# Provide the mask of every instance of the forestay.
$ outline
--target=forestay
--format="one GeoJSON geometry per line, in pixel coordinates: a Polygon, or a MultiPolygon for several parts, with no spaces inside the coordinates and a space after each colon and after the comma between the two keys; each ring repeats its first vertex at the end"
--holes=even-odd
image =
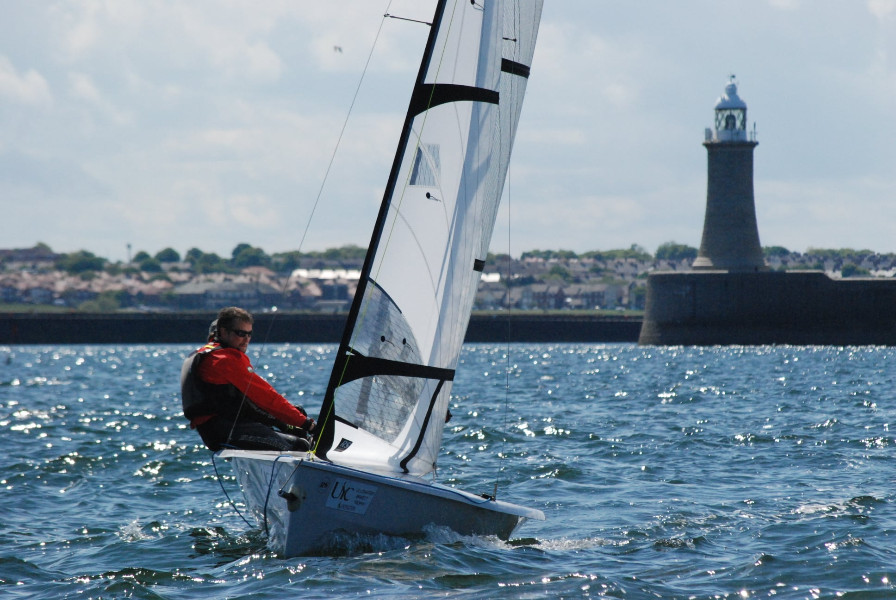
{"type": "Polygon", "coordinates": [[[434,469],[441,442],[451,386],[497,213],[532,57],[542,1],[441,0],[437,8],[393,166],[319,418],[322,428],[317,453],[335,462],[381,472],[424,474],[434,469]]]}

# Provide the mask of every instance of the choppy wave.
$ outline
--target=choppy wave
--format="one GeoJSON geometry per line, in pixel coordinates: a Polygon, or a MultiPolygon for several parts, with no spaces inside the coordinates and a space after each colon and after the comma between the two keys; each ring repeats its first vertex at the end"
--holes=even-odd
{"type": "MultiPolygon", "coordinates": [[[[246,525],[225,497],[240,498],[229,472],[216,473],[209,454],[181,417],[177,377],[186,346],[0,347],[0,501],[6,510],[0,522],[0,594],[5,598],[335,598],[548,598],[896,598],[896,519],[891,462],[896,439],[889,426],[896,416],[892,349],[815,347],[655,348],[628,345],[469,345],[462,356],[438,479],[474,491],[498,491],[499,498],[543,509],[547,521],[526,523],[509,542],[433,529],[419,540],[345,534],[327,555],[282,560],[267,549],[262,529],[246,525]]],[[[334,346],[277,345],[252,358],[261,372],[293,401],[317,411],[334,346]]]]}

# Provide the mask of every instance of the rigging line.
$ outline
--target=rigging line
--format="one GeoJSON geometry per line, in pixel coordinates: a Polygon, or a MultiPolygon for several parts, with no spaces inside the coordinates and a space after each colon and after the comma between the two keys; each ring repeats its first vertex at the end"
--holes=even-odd
{"type": "MultiPolygon", "coordinates": [[[[497,500],[501,466],[506,457],[506,447],[508,431],[509,398],[510,392],[511,348],[511,322],[506,313],[509,308],[510,302],[509,296],[512,264],[510,259],[511,237],[510,219],[511,195],[510,177],[509,172],[510,168],[508,164],[508,172],[506,180],[507,192],[507,257],[508,255],[506,279],[507,285],[504,299],[506,323],[506,349],[504,398],[501,448],[495,474],[494,488],[492,496],[497,500]]],[[[504,110],[509,110],[505,105],[504,110]]],[[[499,139],[503,141],[503,136],[499,139]]]]}
{"type": "MultiPolygon", "coordinates": [[[[355,103],[381,33],[387,18],[393,18],[400,19],[397,17],[392,17],[388,12],[392,0],[387,3],[386,11],[381,21],[369,53],[360,79],[349,107],[349,112],[338,137],[336,146],[332,155],[319,191],[313,207],[311,215],[302,236],[300,243],[300,249],[304,243],[305,238],[310,227],[310,222],[317,207],[333,163],[335,159],[335,155],[345,131],[350,116],[355,103]]],[[[320,432],[324,431],[331,414],[327,414],[323,422],[317,424],[316,429],[320,432]]],[[[316,435],[313,443],[312,452],[316,453],[320,444],[322,436],[316,435]]],[[[340,376],[340,382],[342,381],[348,360],[343,368],[343,372],[340,376]]],[[[328,412],[333,414],[333,409],[328,412]]]]}
{"type": "MultiPolygon", "coordinates": [[[[304,230],[300,239],[299,252],[303,248],[306,237],[310,228],[311,222],[317,209],[335,159],[336,154],[339,148],[361,88],[369,67],[372,57],[385,22],[385,15],[377,31],[372,45],[350,104],[349,109],[337,139],[337,141],[325,171],[323,179],[304,230]]],[[[387,3],[391,6],[391,0],[387,3]]]]}
{"type": "Polygon", "coordinates": [[[389,18],[417,23],[432,26],[432,23],[430,22],[414,19],[403,17],[396,16],[387,12],[384,14],[384,18],[389,18]]]}
{"type": "MultiPolygon", "coordinates": [[[[290,474],[285,480],[284,484],[278,489],[278,496],[281,492],[285,492],[285,488],[299,468],[303,460],[299,460],[295,465],[292,472],[290,474]]],[[[268,494],[271,491],[269,490],[268,494]]]]}
{"type": "MultiPolygon", "coordinates": [[[[385,22],[385,17],[380,23],[375,36],[348,110],[329,160],[317,194],[302,234],[297,251],[299,254],[304,247],[307,236],[327,183],[338,151],[366,75],[385,22]]],[[[274,311],[264,337],[261,342],[261,347],[257,353],[259,360],[264,351],[277,316],[276,310],[274,311]]],[[[292,275],[291,272],[284,280],[281,289],[282,294],[285,298],[292,275]]],[[[392,0],[388,1],[386,11],[391,6],[392,0]]],[[[248,389],[244,392],[243,401],[245,400],[248,389]]],[[[230,433],[231,437],[233,433],[233,427],[230,433]]]]}
{"type": "MultiPolygon", "coordinates": [[[[242,396],[239,407],[233,419],[233,422],[229,431],[226,443],[232,443],[234,432],[239,419],[248,397],[248,392],[252,385],[251,378],[246,384],[245,388],[242,392],[242,396]]],[[[262,341],[260,350],[256,352],[257,358],[260,360],[265,347],[265,341],[262,341]]],[[[251,372],[256,373],[255,369],[251,367],[251,372]]],[[[271,332],[269,327],[268,334],[271,332]]]]}
{"type": "MultiPolygon", "coordinates": [[[[385,22],[385,17],[380,23],[357,85],[328,163],[317,194],[303,232],[296,252],[300,254],[304,247],[306,239],[326,185],[350,118],[368,70],[381,33],[385,22]]],[[[292,272],[284,280],[281,290],[282,296],[286,297],[292,272]]],[[[276,318],[276,310],[262,344],[262,348],[267,340],[276,318]]],[[[392,0],[388,0],[386,11],[391,7],[392,0]]]]}
{"type": "Polygon", "coordinates": [[[212,453],[212,462],[216,478],[229,503],[234,510],[251,529],[252,525],[239,510],[224,486],[223,481],[217,469],[215,458],[216,453],[212,453]]]}
{"type": "MultiPolygon", "coordinates": [[[[249,390],[252,386],[250,380],[242,392],[242,396],[239,407],[233,420],[227,439],[227,443],[232,442],[234,431],[247,399],[249,390]]],[[[263,339],[259,342],[260,347],[256,352],[257,362],[260,361],[266,349],[266,345],[272,331],[275,319],[276,312],[276,307],[274,307],[271,318],[263,339]]],[[[254,367],[251,372],[255,372],[254,367]]]]}
{"type": "MultiPolygon", "coordinates": [[[[507,220],[507,253],[506,280],[508,284],[504,298],[506,321],[506,351],[505,374],[505,389],[503,415],[503,433],[499,461],[496,467],[493,497],[497,500],[499,482],[501,469],[500,464],[506,460],[505,448],[507,443],[510,387],[510,376],[512,364],[511,353],[511,322],[507,313],[510,308],[510,293],[509,283],[512,277],[511,244],[512,240],[511,215],[512,195],[510,158],[509,155],[505,182],[506,186],[507,220]]],[[[520,11],[514,11],[515,18],[513,25],[515,34],[513,38],[503,37],[504,41],[517,42],[520,28],[520,11]]],[[[502,109],[511,111],[511,115],[515,114],[517,108],[515,104],[509,106],[505,105],[502,109]]],[[[515,76],[509,78],[511,88],[520,85],[515,76]]],[[[511,89],[510,97],[512,102],[516,102],[517,96],[511,89]]],[[[501,143],[505,143],[504,137],[500,136],[501,143]]],[[[516,56],[517,45],[512,55],[516,56]]],[[[505,142],[512,143],[512,138],[505,142]]],[[[515,120],[511,116],[511,121],[515,120]]],[[[511,127],[515,126],[512,122],[511,127]]]]}
{"type": "MultiPolygon", "coordinates": [[[[262,513],[263,517],[264,530],[266,535],[269,535],[269,531],[267,515],[267,509],[271,491],[273,487],[274,477],[275,477],[277,462],[286,455],[279,453],[272,463],[271,474],[267,491],[265,496],[265,500],[262,513]]],[[[295,468],[293,472],[295,472],[295,468]]]]}

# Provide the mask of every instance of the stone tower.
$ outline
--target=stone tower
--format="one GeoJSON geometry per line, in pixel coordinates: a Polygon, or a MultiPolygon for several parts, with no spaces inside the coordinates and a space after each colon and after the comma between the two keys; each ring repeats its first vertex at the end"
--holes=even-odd
{"type": "Polygon", "coordinates": [[[707,200],[701,244],[697,257],[692,266],[695,270],[719,270],[733,272],[753,272],[767,270],[759,240],[753,189],[753,150],[759,144],[755,140],[755,131],[749,135],[747,131],[746,104],[739,97],[733,75],[715,106],[715,121],[713,129],[707,128],[704,144],[708,154],[707,200]]]}
{"type": "Polygon", "coordinates": [[[755,135],[748,135],[746,128],[746,105],[737,95],[737,88],[733,76],[715,107],[715,128],[707,131],[705,144],[708,154],[708,193],[703,235],[698,256],[690,271],[655,271],[648,275],[646,285],[646,305],[639,338],[640,345],[754,345],[771,344],[826,345],[881,344],[896,346],[896,278],[831,279],[822,271],[779,271],[766,268],[760,246],[754,207],[752,176],[755,135]]]}

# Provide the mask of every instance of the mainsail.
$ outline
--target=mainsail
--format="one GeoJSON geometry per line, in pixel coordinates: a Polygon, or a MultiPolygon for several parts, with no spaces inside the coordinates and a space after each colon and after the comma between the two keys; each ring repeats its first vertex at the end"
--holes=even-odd
{"type": "Polygon", "coordinates": [[[497,214],[533,53],[543,0],[439,0],[383,200],[318,420],[321,430],[316,453],[338,463],[375,471],[424,474],[435,470],[453,378],[497,214]]]}

